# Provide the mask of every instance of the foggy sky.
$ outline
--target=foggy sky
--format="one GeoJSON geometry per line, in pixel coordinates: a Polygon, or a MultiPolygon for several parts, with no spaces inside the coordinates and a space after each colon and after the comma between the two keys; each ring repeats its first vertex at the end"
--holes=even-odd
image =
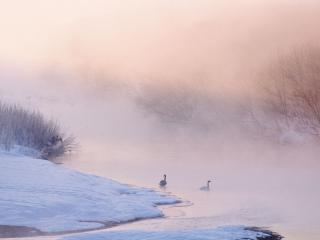
{"type": "Polygon", "coordinates": [[[47,78],[52,73],[73,74],[72,80],[80,83],[85,77],[90,82],[100,82],[114,80],[130,82],[153,81],[199,81],[205,79],[214,89],[218,87],[234,93],[247,89],[253,75],[276,55],[303,45],[315,45],[319,38],[318,26],[320,5],[318,1],[285,0],[269,1],[221,1],[204,0],[198,1],[167,0],[161,1],[143,0],[139,1],[65,0],[52,1],[46,0],[33,0],[27,1],[5,0],[0,2],[1,29],[0,70],[27,72],[38,75],[39,81],[60,81],[56,78],[47,78]]]}

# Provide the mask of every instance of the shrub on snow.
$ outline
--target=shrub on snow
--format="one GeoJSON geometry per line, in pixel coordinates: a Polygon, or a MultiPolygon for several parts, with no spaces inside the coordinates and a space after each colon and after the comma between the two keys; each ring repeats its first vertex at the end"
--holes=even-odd
{"type": "Polygon", "coordinates": [[[74,138],[71,136],[65,136],[62,132],[57,122],[45,119],[42,114],[37,111],[30,111],[25,109],[20,106],[0,103],[0,144],[2,148],[9,150],[16,145],[32,148],[40,153],[40,157],[46,159],[51,159],[60,156],[74,148],[74,138]]]}

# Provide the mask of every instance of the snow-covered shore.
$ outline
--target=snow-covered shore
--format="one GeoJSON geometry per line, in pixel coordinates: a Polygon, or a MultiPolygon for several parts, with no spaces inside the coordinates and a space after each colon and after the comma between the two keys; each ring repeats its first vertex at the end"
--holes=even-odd
{"type": "Polygon", "coordinates": [[[151,240],[236,240],[240,239],[255,240],[260,240],[264,239],[269,240],[279,240],[282,238],[280,236],[268,231],[260,230],[253,228],[247,228],[243,226],[225,226],[216,228],[208,229],[200,229],[180,231],[134,231],[136,230],[120,231],[110,230],[106,231],[91,233],[85,233],[61,238],[61,240],[127,240],[142,240],[146,239],[151,240]]]}
{"type": "Polygon", "coordinates": [[[125,222],[141,219],[159,217],[163,215],[156,205],[164,204],[173,204],[180,201],[173,197],[164,195],[153,190],[125,185],[112,180],[78,172],[53,163],[17,153],[9,153],[1,151],[0,154],[0,225],[7,226],[21,226],[36,229],[44,233],[67,232],[96,229],[125,222]]]}
{"type": "Polygon", "coordinates": [[[159,240],[163,239],[170,240],[234,240],[238,239],[259,240],[263,239],[270,240],[278,240],[282,238],[270,232],[243,226],[224,226],[216,228],[202,229],[174,230],[123,230],[115,228],[106,230],[73,234],[77,232],[104,228],[135,220],[159,217],[164,216],[157,206],[163,204],[173,204],[181,201],[177,198],[165,195],[150,189],[140,188],[122,184],[112,180],[75,171],[48,161],[34,158],[32,151],[25,151],[18,148],[11,153],[0,151],[0,237],[13,237],[74,233],[70,235],[61,237],[62,240],[84,240],[91,239],[98,240],[102,239],[115,240],[137,240],[150,239],[159,240]]]}

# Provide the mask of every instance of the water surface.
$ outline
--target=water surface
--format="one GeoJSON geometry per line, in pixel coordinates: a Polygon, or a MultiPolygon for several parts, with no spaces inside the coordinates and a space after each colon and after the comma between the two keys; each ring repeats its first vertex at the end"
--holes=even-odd
{"type": "Polygon", "coordinates": [[[163,219],[148,220],[118,227],[122,229],[179,229],[202,228],[226,225],[240,224],[252,226],[265,227],[278,232],[288,239],[294,240],[307,239],[314,240],[319,239],[320,233],[319,226],[320,212],[317,207],[320,197],[320,191],[317,185],[320,179],[317,171],[316,154],[313,148],[305,146],[279,146],[272,148],[266,148],[264,143],[257,142],[253,144],[239,142],[235,153],[230,146],[235,146],[232,140],[228,143],[230,148],[220,149],[213,146],[209,147],[201,144],[180,143],[174,140],[164,142],[159,139],[147,143],[137,142],[114,144],[104,142],[88,144],[82,148],[82,153],[65,162],[70,167],[121,181],[130,184],[148,187],[173,194],[186,201],[180,206],[164,206],[163,209],[167,217],[163,219]],[[168,177],[168,186],[164,189],[159,189],[157,185],[164,172],[168,177]],[[212,188],[209,192],[200,191],[199,188],[204,185],[209,178],[213,181],[212,188]]]}

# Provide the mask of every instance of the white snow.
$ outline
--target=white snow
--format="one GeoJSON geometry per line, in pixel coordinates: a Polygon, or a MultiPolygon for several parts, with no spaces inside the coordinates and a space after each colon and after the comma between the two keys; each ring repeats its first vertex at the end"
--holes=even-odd
{"type": "Polygon", "coordinates": [[[61,240],[127,240],[235,240],[242,239],[255,240],[259,237],[266,237],[270,235],[260,232],[246,230],[244,226],[224,226],[220,227],[211,229],[201,229],[178,231],[140,231],[132,230],[122,231],[110,230],[91,233],[76,234],[72,236],[62,237],[61,240]]]}
{"type": "Polygon", "coordinates": [[[0,151],[0,225],[7,225],[33,227],[46,232],[53,232],[81,230],[103,227],[103,223],[117,223],[129,221],[137,219],[159,217],[163,215],[161,211],[156,206],[160,204],[171,204],[179,202],[176,198],[164,195],[152,190],[125,185],[112,180],[78,172],[50,162],[15,153],[9,153],[0,151]]]}

